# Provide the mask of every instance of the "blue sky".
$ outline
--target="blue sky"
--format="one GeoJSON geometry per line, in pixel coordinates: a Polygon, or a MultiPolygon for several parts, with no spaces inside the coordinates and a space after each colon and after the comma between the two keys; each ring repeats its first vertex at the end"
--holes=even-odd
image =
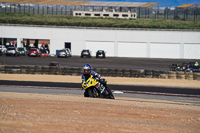
{"type": "MultiPolygon", "coordinates": [[[[199,7],[200,5],[200,0],[90,0],[93,1],[110,1],[125,2],[145,2],[152,3],[157,2],[159,3],[159,7],[170,7],[168,6],[172,5],[172,7],[176,7],[184,4],[198,4],[199,7]]],[[[84,0],[87,1],[91,1],[89,0],[84,0]]]]}

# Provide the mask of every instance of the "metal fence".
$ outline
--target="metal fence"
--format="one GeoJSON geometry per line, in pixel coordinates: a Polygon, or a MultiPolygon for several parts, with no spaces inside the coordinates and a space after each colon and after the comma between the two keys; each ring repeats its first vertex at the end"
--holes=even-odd
{"type": "MultiPolygon", "coordinates": [[[[9,13],[26,14],[36,14],[47,15],[45,14],[54,15],[73,15],[73,11],[82,9],[85,7],[78,5],[57,5],[39,4],[13,3],[5,3],[2,5],[0,1],[0,13],[5,13],[5,12],[9,13]]],[[[153,19],[167,19],[172,20],[191,21],[200,21],[200,8],[191,8],[186,11],[186,12],[175,9],[173,10],[167,7],[166,8],[161,10],[162,9],[157,10],[153,8],[148,9],[144,8],[141,8],[138,13],[138,18],[153,19]]]]}
{"type": "Polygon", "coordinates": [[[68,5],[55,5],[39,4],[16,4],[8,3],[6,4],[4,5],[6,6],[0,6],[0,13],[4,13],[6,12],[10,13],[25,14],[36,14],[47,15],[45,14],[54,15],[73,15],[73,10],[74,10],[76,6],[68,5]]]}

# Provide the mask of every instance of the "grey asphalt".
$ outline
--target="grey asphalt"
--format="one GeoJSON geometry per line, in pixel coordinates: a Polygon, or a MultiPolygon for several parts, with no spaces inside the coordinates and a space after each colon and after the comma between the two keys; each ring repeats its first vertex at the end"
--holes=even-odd
{"type": "Polygon", "coordinates": [[[197,59],[170,59],[150,58],[130,58],[108,57],[104,59],[92,57],[93,58],[80,58],[80,56],[73,56],[69,58],[46,57],[34,57],[22,56],[18,57],[8,56],[2,55],[4,56],[0,56],[0,64],[15,65],[35,65],[46,66],[51,62],[55,61],[60,63],[61,66],[78,67],[83,67],[84,64],[91,64],[93,68],[107,68],[126,69],[137,69],[154,70],[169,71],[169,66],[173,64],[181,64],[184,62],[196,61],[200,62],[200,59],[196,60],[197,59]]]}
{"type": "MultiPolygon", "coordinates": [[[[200,98],[200,89],[198,88],[180,87],[168,87],[150,86],[132,85],[118,85],[108,84],[109,88],[114,91],[123,91],[127,93],[134,93],[136,92],[142,94],[146,92],[153,93],[162,93],[163,96],[165,94],[170,95],[174,94],[185,95],[193,95],[200,98]]],[[[81,89],[81,83],[64,83],[50,82],[46,82],[40,81],[42,82],[32,81],[14,81],[4,80],[0,80],[0,85],[15,85],[28,86],[32,86],[49,87],[57,87],[58,89],[61,88],[77,88],[81,89]]]]}
{"type": "MultiPolygon", "coordinates": [[[[48,87],[34,86],[14,86],[6,85],[8,86],[2,85],[0,85],[0,92],[11,92],[24,93],[28,93],[45,94],[51,94],[58,95],[63,94],[61,95],[68,94],[77,95],[81,95],[83,96],[84,91],[80,89],[76,88],[75,89],[71,88],[48,87]]],[[[172,104],[176,104],[180,105],[180,104],[184,105],[186,104],[190,104],[190,106],[200,106],[200,98],[196,97],[191,97],[173,96],[174,95],[168,96],[159,95],[143,94],[139,94],[121,93],[113,92],[113,93],[116,98],[115,100],[117,100],[117,97],[126,97],[133,98],[146,99],[163,100],[175,102],[179,102],[177,103],[170,103],[172,104]]],[[[146,100],[145,102],[147,102],[146,100]]],[[[149,102],[151,102],[150,100],[149,102]]],[[[160,102],[162,102],[161,100],[160,102]]]]}

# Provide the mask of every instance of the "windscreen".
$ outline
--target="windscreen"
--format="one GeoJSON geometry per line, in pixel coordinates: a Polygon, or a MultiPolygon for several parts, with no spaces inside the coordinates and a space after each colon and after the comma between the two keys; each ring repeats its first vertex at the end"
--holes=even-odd
{"type": "Polygon", "coordinates": [[[32,51],[37,51],[37,49],[29,49],[32,51]]]}
{"type": "Polygon", "coordinates": [[[24,49],[22,48],[18,48],[18,51],[24,51],[24,49]]]}
{"type": "Polygon", "coordinates": [[[8,50],[15,50],[15,48],[8,48],[8,50]]]}

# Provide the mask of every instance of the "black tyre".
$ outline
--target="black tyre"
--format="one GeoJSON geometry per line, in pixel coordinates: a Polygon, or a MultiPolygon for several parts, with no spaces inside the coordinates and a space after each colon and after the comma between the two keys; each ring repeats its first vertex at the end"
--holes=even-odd
{"type": "Polygon", "coordinates": [[[86,90],[84,93],[84,97],[89,97],[88,92],[86,90]]]}
{"type": "Polygon", "coordinates": [[[88,92],[88,96],[93,98],[94,96],[93,91],[90,87],[87,91],[88,92]]]}

